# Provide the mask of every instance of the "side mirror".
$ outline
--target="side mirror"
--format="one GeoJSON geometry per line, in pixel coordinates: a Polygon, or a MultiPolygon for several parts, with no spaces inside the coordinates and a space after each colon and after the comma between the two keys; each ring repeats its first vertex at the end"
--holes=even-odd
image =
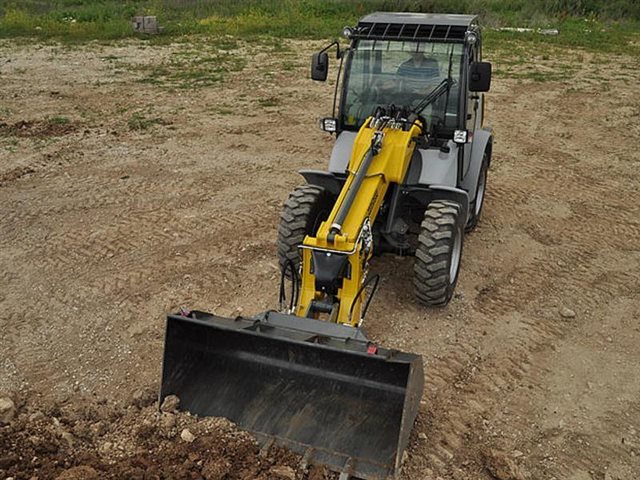
{"type": "Polygon", "coordinates": [[[470,92],[486,92],[490,90],[492,67],[490,62],[474,62],[470,65],[468,86],[470,92]]]}
{"type": "Polygon", "coordinates": [[[311,79],[317,81],[326,81],[328,73],[328,66],[329,62],[327,52],[321,53],[314,53],[312,57],[311,74],[311,79]]]}

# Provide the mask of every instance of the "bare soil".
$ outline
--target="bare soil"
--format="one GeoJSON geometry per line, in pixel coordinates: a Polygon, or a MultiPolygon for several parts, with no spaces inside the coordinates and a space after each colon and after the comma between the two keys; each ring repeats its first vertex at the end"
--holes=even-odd
{"type": "Polygon", "coordinates": [[[224,479],[261,480],[277,479],[288,480],[299,478],[318,480],[333,478],[325,468],[316,465],[299,472],[300,458],[277,446],[261,450],[252,435],[238,429],[226,419],[209,417],[201,419],[170,409],[159,410],[154,398],[156,392],[139,391],[132,402],[124,407],[104,398],[75,398],[71,401],[55,402],[38,408],[31,400],[22,407],[20,415],[8,426],[3,428],[0,440],[0,473],[5,477],[67,480],[128,479],[135,480],[168,479],[189,479],[220,480],[224,479]]]}
{"type": "MultiPolygon", "coordinates": [[[[155,46],[140,42],[79,46],[0,43],[0,378],[0,393],[16,400],[18,413],[10,424],[0,428],[0,478],[133,478],[142,471],[142,478],[281,478],[325,477],[327,472],[302,472],[296,458],[280,451],[261,456],[252,438],[219,419],[201,420],[179,414],[171,436],[153,404],[141,404],[140,390],[151,392],[158,387],[165,315],[183,306],[227,315],[256,313],[276,306],[278,281],[275,239],[280,207],[291,189],[302,181],[298,168],[325,168],[333,140],[315,127],[316,119],[331,112],[332,86],[307,81],[308,55],[318,44],[295,42],[236,45],[222,56],[245,59],[246,67],[227,70],[224,80],[196,88],[193,83],[179,83],[193,65],[205,49],[201,41],[155,46]],[[186,427],[197,437],[191,444],[178,435],[186,427]],[[181,77],[167,76],[171,68],[180,69],[181,77]]],[[[402,479],[505,479],[632,480],[640,477],[640,159],[639,59],[560,51],[543,57],[532,51],[530,62],[551,67],[567,65],[567,78],[539,83],[525,76],[496,76],[486,113],[497,134],[487,198],[479,229],[466,238],[457,295],[447,308],[428,312],[414,301],[411,291],[412,258],[378,257],[373,267],[384,279],[365,322],[369,335],[384,345],[424,355],[426,388],[403,470],[402,479]]],[[[510,58],[490,58],[499,69],[510,58]]]]}

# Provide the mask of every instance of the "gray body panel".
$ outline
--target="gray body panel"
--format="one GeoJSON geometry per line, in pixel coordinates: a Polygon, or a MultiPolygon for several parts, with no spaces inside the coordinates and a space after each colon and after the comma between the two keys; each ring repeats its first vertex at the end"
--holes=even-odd
{"type": "Polygon", "coordinates": [[[457,167],[458,145],[451,140],[447,143],[450,149],[449,153],[442,152],[439,148],[425,149],[418,150],[422,158],[422,166],[418,184],[426,185],[441,185],[451,187],[456,187],[457,183],[457,167]]]}
{"type": "MultiPolygon", "coordinates": [[[[457,183],[457,158],[459,146],[452,141],[449,141],[450,153],[445,153],[436,148],[432,149],[420,149],[421,169],[417,183],[424,185],[445,185],[451,187],[455,187],[457,183]]],[[[344,131],[339,134],[333,149],[330,160],[328,170],[333,173],[345,173],[349,162],[354,141],[356,136],[356,132],[344,131]]]]}
{"type": "MultiPolygon", "coordinates": [[[[455,194],[465,209],[465,213],[469,211],[469,202],[475,199],[478,179],[485,151],[492,138],[492,130],[487,127],[475,131],[471,143],[464,145],[468,158],[466,172],[459,189],[457,183],[458,158],[460,146],[451,140],[447,143],[450,149],[449,153],[442,152],[439,148],[417,150],[419,157],[414,157],[413,162],[420,162],[417,184],[427,186],[434,191],[440,191],[446,193],[445,198],[455,194]]],[[[356,132],[344,131],[339,134],[333,149],[328,169],[330,173],[345,174],[349,162],[356,132]]]]}
{"type": "Polygon", "coordinates": [[[357,132],[346,131],[342,131],[338,136],[334,145],[329,163],[328,171],[335,173],[345,173],[350,159],[353,145],[357,132]]]}

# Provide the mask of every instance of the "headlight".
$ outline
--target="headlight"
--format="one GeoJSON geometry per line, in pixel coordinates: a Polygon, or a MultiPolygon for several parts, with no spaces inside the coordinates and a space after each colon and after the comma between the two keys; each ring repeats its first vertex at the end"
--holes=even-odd
{"type": "Polygon", "coordinates": [[[337,120],[336,118],[332,118],[328,117],[330,118],[322,118],[320,121],[320,127],[323,131],[331,133],[333,133],[337,131],[337,120]]]}

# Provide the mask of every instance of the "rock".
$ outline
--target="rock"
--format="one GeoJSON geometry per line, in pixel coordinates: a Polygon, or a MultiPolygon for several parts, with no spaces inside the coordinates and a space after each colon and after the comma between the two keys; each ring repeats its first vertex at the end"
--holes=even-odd
{"type": "Polygon", "coordinates": [[[207,480],[221,480],[226,479],[231,470],[231,465],[226,459],[222,458],[215,458],[207,461],[204,465],[201,472],[202,476],[207,480]]]}
{"type": "Polygon", "coordinates": [[[113,449],[113,443],[111,442],[106,441],[100,445],[99,450],[103,452],[107,452],[113,449]]]}
{"type": "Polygon", "coordinates": [[[561,308],[560,313],[561,317],[567,319],[575,318],[576,316],[576,312],[566,307],[562,307],[564,308],[561,308]]]}
{"type": "Polygon", "coordinates": [[[514,460],[509,457],[506,453],[496,450],[491,450],[484,455],[485,465],[487,469],[496,480],[525,480],[525,477],[514,460]]]}
{"type": "Polygon", "coordinates": [[[176,419],[176,415],[175,415],[171,413],[163,413],[162,415],[161,413],[160,424],[161,428],[166,429],[171,429],[175,427],[177,423],[176,419]]]}
{"type": "Polygon", "coordinates": [[[72,434],[66,431],[63,431],[60,435],[60,436],[67,444],[69,448],[73,448],[75,439],[74,438],[72,434]]]}
{"type": "Polygon", "coordinates": [[[45,419],[46,418],[43,412],[39,411],[34,411],[36,412],[31,413],[28,418],[29,422],[37,422],[45,419]]]}
{"type": "Polygon", "coordinates": [[[186,442],[190,443],[194,441],[195,437],[187,428],[183,429],[180,435],[181,439],[186,442]]]}
{"type": "Polygon", "coordinates": [[[176,412],[180,403],[180,398],[175,395],[168,395],[163,401],[161,407],[161,412],[172,413],[176,412]]]}
{"type": "Polygon", "coordinates": [[[296,474],[293,468],[286,466],[275,466],[270,469],[270,473],[274,475],[274,478],[285,480],[296,480],[296,474]]]}
{"type": "Polygon", "coordinates": [[[427,440],[428,437],[427,436],[425,433],[422,432],[418,434],[419,439],[423,440],[427,440]]]}
{"type": "Polygon", "coordinates": [[[104,436],[108,431],[107,424],[103,421],[99,421],[95,423],[93,423],[90,427],[90,428],[93,434],[99,436],[104,436]]]}
{"type": "Polygon", "coordinates": [[[89,466],[76,466],[78,467],[73,467],[66,470],[56,477],[55,476],[56,480],[95,480],[99,479],[98,472],[93,468],[89,466]]]}
{"type": "Polygon", "coordinates": [[[15,416],[16,412],[15,404],[11,399],[7,397],[2,397],[4,398],[0,398],[0,424],[7,424],[11,422],[15,416]]]}
{"type": "Polygon", "coordinates": [[[460,469],[455,469],[452,473],[452,479],[455,480],[465,480],[468,478],[464,471],[460,469]]]}
{"type": "Polygon", "coordinates": [[[131,400],[131,404],[139,408],[144,408],[151,405],[157,398],[156,394],[153,390],[137,389],[132,395],[131,400]]]}

